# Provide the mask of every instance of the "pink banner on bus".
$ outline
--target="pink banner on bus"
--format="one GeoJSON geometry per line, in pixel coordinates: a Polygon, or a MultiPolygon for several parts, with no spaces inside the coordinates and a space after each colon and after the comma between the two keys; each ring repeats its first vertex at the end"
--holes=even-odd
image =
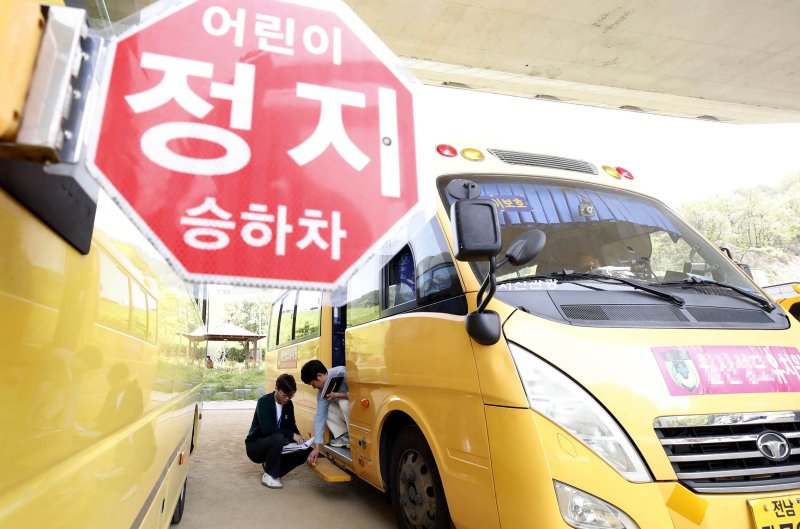
{"type": "Polygon", "coordinates": [[[666,346],[651,348],[672,396],[719,394],[786,392],[800,392],[800,352],[794,347],[760,346],[666,346]]]}

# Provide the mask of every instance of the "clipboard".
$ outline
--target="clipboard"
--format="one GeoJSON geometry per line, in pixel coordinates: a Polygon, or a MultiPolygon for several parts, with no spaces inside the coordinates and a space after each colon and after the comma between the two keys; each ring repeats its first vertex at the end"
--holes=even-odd
{"type": "Polygon", "coordinates": [[[329,376],[324,387],[323,386],[322,392],[323,398],[329,394],[334,392],[338,392],[341,386],[344,381],[344,376],[339,376],[331,377],[329,376]]]}

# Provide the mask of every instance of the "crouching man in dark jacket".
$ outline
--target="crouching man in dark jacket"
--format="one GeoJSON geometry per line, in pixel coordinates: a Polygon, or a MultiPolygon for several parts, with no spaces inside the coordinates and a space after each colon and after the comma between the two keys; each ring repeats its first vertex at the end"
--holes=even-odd
{"type": "Polygon", "coordinates": [[[263,469],[262,484],[270,488],[280,489],[284,486],[279,479],[305,461],[311,448],[309,448],[282,454],[283,446],[293,442],[301,444],[306,440],[300,435],[296,425],[292,399],[296,391],[296,383],[294,377],[288,374],[282,374],[276,379],[275,391],[260,397],[257,403],[250,429],[245,441],[247,457],[254,462],[262,464],[263,469]]]}

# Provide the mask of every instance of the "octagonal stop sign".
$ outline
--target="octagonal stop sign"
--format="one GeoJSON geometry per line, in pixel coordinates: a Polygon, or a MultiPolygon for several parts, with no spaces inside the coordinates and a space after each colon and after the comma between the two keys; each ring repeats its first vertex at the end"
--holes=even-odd
{"type": "Polygon", "coordinates": [[[181,5],[123,36],[113,44],[101,119],[88,164],[112,197],[126,211],[184,278],[191,281],[276,286],[331,288],[417,203],[416,156],[411,85],[394,71],[392,54],[343,3],[264,0],[198,0],[181,5]]]}

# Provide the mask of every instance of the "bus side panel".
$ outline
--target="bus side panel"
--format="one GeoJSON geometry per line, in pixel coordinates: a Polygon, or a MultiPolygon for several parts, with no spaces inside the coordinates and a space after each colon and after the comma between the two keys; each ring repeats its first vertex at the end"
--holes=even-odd
{"type": "Polygon", "coordinates": [[[463,317],[437,313],[412,312],[380,320],[349,329],[346,336],[347,366],[351,405],[351,427],[353,434],[366,436],[366,451],[358,446],[359,439],[352,439],[354,462],[359,456],[365,459],[365,466],[353,465],[359,476],[380,489],[384,486],[380,472],[380,432],[375,426],[382,424],[391,410],[402,410],[415,421],[425,436],[433,452],[444,487],[451,515],[457,527],[468,522],[475,527],[499,527],[492,480],[486,424],[471,343],[464,329],[463,317]],[[360,405],[363,398],[370,403],[367,408],[360,405]]]}
{"type": "MultiPolygon", "coordinates": [[[[119,222],[98,222],[90,255],[80,255],[5,194],[0,192],[0,243],[4,249],[0,264],[0,336],[2,340],[0,380],[0,450],[4,455],[3,471],[0,475],[0,527],[135,527],[149,507],[152,490],[162,486],[181,440],[190,435],[202,374],[186,343],[169,338],[192,330],[186,327],[199,321],[195,307],[176,278],[134,246],[128,244],[126,253],[137,263],[135,267],[99,229],[119,226],[119,222]],[[178,398],[190,399],[185,420],[177,419],[175,411],[178,398]],[[160,284],[145,280],[143,274],[160,278],[160,284]]],[[[168,489],[175,501],[180,483],[168,489]]]]}

